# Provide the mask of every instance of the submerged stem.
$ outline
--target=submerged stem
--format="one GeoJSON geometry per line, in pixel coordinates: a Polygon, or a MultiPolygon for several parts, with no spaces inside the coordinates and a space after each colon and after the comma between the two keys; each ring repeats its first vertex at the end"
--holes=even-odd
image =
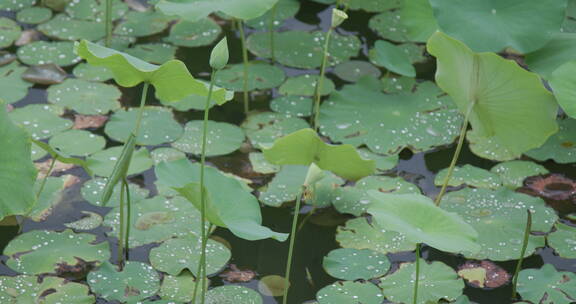
{"type": "Polygon", "coordinates": [[[52,161],[48,170],[45,176],[43,177],[42,182],[36,194],[36,199],[40,199],[39,198],[43,190],[44,189],[48,178],[51,174],[54,168],[56,161],[56,157],[53,157],[52,161]]]}
{"type": "Polygon", "coordinates": [[[326,36],[323,53],[323,57],[320,71],[320,75],[317,81],[315,89],[315,99],[313,113],[313,120],[312,125],[313,123],[314,130],[318,130],[319,111],[320,105],[321,92],[323,84],[328,55],[328,51],[329,43],[331,35],[333,28],[331,27],[326,34],[326,36]]]}
{"type": "Polygon", "coordinates": [[[105,40],[105,45],[106,47],[110,47],[112,35],[112,0],[106,0],[105,15],[105,31],[106,35],[105,40]]]}
{"type": "Polygon", "coordinates": [[[242,50],[243,66],[243,91],[244,111],[247,116],[249,110],[249,105],[248,82],[248,55],[246,46],[246,42],[244,30],[244,25],[242,20],[237,20],[239,30],[240,34],[242,50]]]}
{"type": "Polygon", "coordinates": [[[448,171],[441,188],[440,193],[436,197],[434,202],[436,206],[440,205],[441,200],[445,193],[449,182],[451,178],[457,162],[465,139],[470,115],[475,104],[475,102],[471,102],[467,110],[460,132],[458,143],[450,164],[448,171]]]}
{"type": "Polygon", "coordinates": [[[272,7],[271,14],[269,24],[270,43],[271,53],[271,61],[273,65],[275,61],[275,40],[274,42],[275,36],[274,25],[277,9],[278,4],[277,3],[272,7]]]}
{"type": "Polygon", "coordinates": [[[287,304],[288,298],[288,292],[290,281],[290,276],[292,260],[293,253],[296,236],[296,231],[301,202],[301,198],[305,190],[305,186],[303,184],[301,190],[297,195],[296,202],[292,224],[291,229],[289,248],[288,255],[285,272],[284,291],[283,300],[282,304],[287,304]]]}
{"type": "Polygon", "coordinates": [[[420,265],[420,250],[421,244],[417,242],[416,247],[416,258],[415,267],[416,265],[415,274],[415,278],[413,292],[413,304],[417,304],[418,292],[419,283],[420,265]]]}
{"type": "Polygon", "coordinates": [[[517,285],[518,275],[521,269],[524,257],[527,247],[530,233],[532,224],[532,215],[530,211],[531,210],[526,210],[527,212],[527,219],[523,242],[521,251],[519,259],[517,264],[515,270],[512,281],[512,298],[515,298],[517,291],[517,285]]]}

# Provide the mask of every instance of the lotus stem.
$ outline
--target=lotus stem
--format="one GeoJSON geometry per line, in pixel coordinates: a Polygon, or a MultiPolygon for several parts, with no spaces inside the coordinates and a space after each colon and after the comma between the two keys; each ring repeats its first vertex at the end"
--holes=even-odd
{"type": "Polygon", "coordinates": [[[413,293],[413,304],[417,304],[418,292],[419,283],[420,265],[420,250],[421,244],[419,243],[417,244],[416,245],[416,257],[415,268],[416,266],[415,273],[415,277],[413,293]]]}
{"type": "Polygon", "coordinates": [[[277,7],[278,3],[277,3],[272,7],[271,12],[271,14],[269,24],[270,43],[271,55],[271,63],[274,64],[275,60],[275,37],[274,24],[277,11],[277,7]]]}
{"type": "Polygon", "coordinates": [[[105,45],[106,47],[110,47],[112,35],[112,9],[113,3],[112,5],[112,0],[106,0],[105,15],[105,30],[106,34],[105,41],[105,45]]]}
{"type": "Polygon", "coordinates": [[[124,256],[124,232],[125,228],[124,207],[125,189],[122,184],[121,188],[120,197],[120,204],[119,209],[120,207],[119,213],[120,217],[118,241],[117,257],[120,270],[124,269],[123,268],[124,256]]]}
{"type": "Polygon", "coordinates": [[[454,154],[451,161],[448,171],[441,188],[440,193],[436,197],[434,202],[436,206],[439,206],[443,197],[445,193],[449,182],[451,178],[463,146],[464,140],[465,139],[470,115],[475,104],[475,102],[471,102],[469,106],[466,113],[465,112],[465,116],[460,133],[458,143],[454,154]]]}
{"type": "Polygon", "coordinates": [[[320,75],[316,83],[315,92],[315,96],[313,122],[312,122],[314,130],[318,130],[319,117],[320,105],[321,92],[325,73],[325,69],[327,64],[328,52],[329,43],[331,35],[333,28],[331,27],[326,34],[325,42],[324,46],[322,64],[321,63],[320,75]]]}
{"type": "Polygon", "coordinates": [[[288,255],[285,272],[284,292],[283,299],[283,304],[288,304],[288,292],[290,281],[290,276],[292,261],[294,247],[296,236],[296,231],[301,202],[301,198],[305,190],[305,186],[302,184],[301,192],[297,194],[296,202],[293,219],[291,227],[290,241],[288,255]]]}
{"type": "Polygon", "coordinates": [[[243,64],[243,91],[244,111],[246,115],[248,115],[249,109],[249,104],[248,83],[248,63],[249,65],[248,59],[248,55],[246,46],[246,42],[244,30],[244,26],[243,21],[238,19],[237,21],[240,34],[242,50],[243,64]]]}
{"type": "Polygon", "coordinates": [[[56,158],[57,157],[53,156],[50,166],[46,174],[43,178],[40,186],[38,192],[37,190],[36,199],[40,199],[39,198],[43,190],[44,189],[48,178],[51,174],[54,168],[56,162],[56,158]]]}
{"type": "Polygon", "coordinates": [[[126,234],[124,246],[125,250],[125,259],[128,260],[129,258],[129,242],[131,222],[131,199],[128,181],[124,177],[122,184],[122,185],[125,189],[126,197],[126,222],[125,226],[126,234]]]}
{"type": "Polygon", "coordinates": [[[524,257],[527,247],[530,233],[532,224],[532,216],[531,212],[527,208],[527,219],[522,246],[522,247],[519,259],[514,272],[512,283],[512,298],[516,298],[517,288],[517,282],[519,273],[521,269],[524,257]]]}

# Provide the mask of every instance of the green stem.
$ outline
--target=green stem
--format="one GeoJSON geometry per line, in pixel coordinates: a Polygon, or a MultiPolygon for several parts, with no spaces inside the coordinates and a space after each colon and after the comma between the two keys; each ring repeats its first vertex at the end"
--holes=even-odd
{"type": "Polygon", "coordinates": [[[333,28],[330,28],[327,33],[326,36],[323,53],[323,57],[320,71],[320,75],[317,81],[315,89],[315,96],[313,122],[313,126],[315,130],[318,130],[318,126],[320,106],[321,92],[325,73],[325,69],[327,64],[328,52],[329,43],[331,35],[333,28]]]}
{"type": "Polygon", "coordinates": [[[37,200],[39,198],[43,190],[44,189],[48,178],[51,174],[54,168],[56,161],[56,157],[53,157],[52,161],[48,170],[46,174],[43,179],[38,191],[37,191],[36,196],[37,200]]]}
{"type": "MultiPolygon", "coordinates": [[[[201,266],[207,264],[205,263],[206,255],[203,256],[202,255],[198,265],[196,279],[196,283],[194,287],[192,304],[195,304],[196,302],[198,286],[200,284],[204,284],[202,288],[206,289],[208,285],[207,282],[206,268],[201,266]]],[[[213,232],[212,231],[213,226],[210,222],[207,231],[207,235],[213,232]]],[[[205,252],[206,251],[206,247],[202,247],[201,251],[205,252]]],[[[204,299],[201,301],[205,301],[205,295],[201,298],[204,299]]]]}
{"type": "Polygon", "coordinates": [[[271,51],[271,61],[273,65],[275,61],[275,37],[274,24],[277,11],[277,5],[279,4],[275,4],[272,9],[269,24],[270,45],[271,51]]]}
{"type": "Polygon", "coordinates": [[[443,197],[445,193],[449,182],[451,178],[463,146],[464,140],[466,136],[467,126],[468,128],[469,117],[476,102],[471,102],[467,110],[460,132],[458,143],[455,152],[453,156],[446,176],[442,185],[440,193],[436,196],[435,201],[435,205],[439,206],[443,197]]]}
{"type": "Polygon", "coordinates": [[[127,179],[125,178],[124,177],[122,184],[124,185],[121,185],[125,188],[126,198],[126,220],[125,227],[126,233],[124,246],[125,250],[125,259],[128,260],[129,258],[129,239],[130,235],[131,219],[131,199],[130,192],[127,179]]]}
{"type": "Polygon", "coordinates": [[[295,241],[296,237],[296,231],[301,202],[301,198],[305,190],[305,186],[303,185],[300,193],[298,193],[296,200],[296,205],[294,210],[294,214],[291,229],[289,248],[287,263],[286,262],[285,276],[284,289],[283,304],[288,304],[288,292],[290,281],[290,276],[294,246],[295,241]]]}
{"type": "Polygon", "coordinates": [[[112,0],[106,0],[105,15],[105,30],[106,34],[105,41],[105,45],[106,47],[110,47],[112,35],[112,0]]]}
{"type": "Polygon", "coordinates": [[[124,255],[124,229],[125,225],[124,210],[124,205],[125,189],[122,184],[121,188],[119,212],[120,213],[120,217],[118,243],[118,249],[117,253],[118,261],[119,268],[122,269],[123,267],[124,255]]]}
{"type": "Polygon", "coordinates": [[[145,103],[147,98],[147,94],[149,86],[149,82],[144,82],[143,88],[142,90],[140,103],[139,107],[139,111],[138,113],[136,122],[135,127],[133,131],[134,136],[137,137],[138,135],[141,124],[145,103]]]}
{"type": "Polygon", "coordinates": [[[532,217],[531,213],[528,209],[527,212],[527,219],[523,242],[521,251],[519,259],[517,264],[515,270],[512,281],[512,298],[515,298],[517,291],[517,285],[518,275],[521,269],[524,257],[527,247],[530,233],[532,224],[532,217]]]}
{"type": "Polygon", "coordinates": [[[244,30],[244,25],[242,20],[237,20],[239,30],[241,39],[242,50],[243,64],[243,91],[244,111],[246,115],[248,115],[249,109],[249,105],[248,82],[248,54],[246,46],[246,42],[244,30]]]}
{"type": "Polygon", "coordinates": [[[420,250],[421,244],[417,242],[416,247],[416,260],[415,264],[416,268],[415,273],[415,278],[413,292],[413,304],[417,304],[418,292],[419,283],[420,265],[420,250]]]}

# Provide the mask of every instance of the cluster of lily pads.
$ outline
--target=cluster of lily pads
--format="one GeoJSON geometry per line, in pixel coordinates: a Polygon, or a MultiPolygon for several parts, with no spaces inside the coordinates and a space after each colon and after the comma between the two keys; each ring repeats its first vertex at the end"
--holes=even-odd
{"type": "Polygon", "coordinates": [[[548,246],[562,259],[576,259],[576,183],[565,177],[564,187],[547,189],[567,193],[557,206],[543,191],[530,189],[534,176],[549,174],[548,164],[576,164],[576,0],[463,0],[456,6],[450,0],[167,0],[139,2],[132,0],[8,0],[0,2],[0,216],[4,225],[19,225],[22,230],[3,250],[5,265],[15,273],[0,276],[0,303],[95,303],[97,299],[127,303],[260,303],[278,296],[287,304],[299,290],[289,289],[299,227],[309,223],[312,216],[334,210],[346,219],[334,232],[339,247],[326,254],[321,265],[336,282],[320,287],[311,303],[471,303],[463,289],[511,286],[511,303],[570,303],[576,301],[576,274],[545,263],[541,268],[522,268],[522,261],[548,246]],[[234,257],[228,242],[210,235],[217,229],[227,229],[238,239],[290,241],[285,272],[263,277],[258,291],[238,284],[211,285],[210,279],[221,273],[234,257]],[[406,179],[398,167],[402,154],[432,153],[457,142],[451,164],[434,176],[439,192],[424,192],[415,179],[406,179]],[[277,232],[263,225],[261,206],[293,211],[291,231],[277,232]],[[457,271],[442,261],[428,260],[421,253],[431,248],[469,261],[457,271]],[[297,21],[298,13],[324,4],[320,26],[297,21]],[[246,160],[249,172],[235,172],[216,165],[222,156],[246,160]],[[480,167],[458,161],[467,139],[470,152],[490,165],[480,167]],[[209,110],[235,110],[241,122],[210,120],[209,110]],[[363,23],[377,38],[374,42],[348,31],[350,25],[363,23]],[[209,46],[210,57],[179,61],[176,56],[209,46]],[[229,44],[239,43],[241,63],[229,63],[229,44]],[[517,271],[509,274],[489,262],[513,261],[517,271]],[[416,252],[408,262],[394,261],[395,254],[416,252]],[[135,248],[147,248],[144,260],[130,257],[135,248]],[[423,70],[436,60],[434,80],[423,70]],[[55,220],[56,229],[30,229],[55,220]],[[504,277],[496,285],[494,276],[504,277]],[[141,86],[139,95],[131,88],[141,86]]]}

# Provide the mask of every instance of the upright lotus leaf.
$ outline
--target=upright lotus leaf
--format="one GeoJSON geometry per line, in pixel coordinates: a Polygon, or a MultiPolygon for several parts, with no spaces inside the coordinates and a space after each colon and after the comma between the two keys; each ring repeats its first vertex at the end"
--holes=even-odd
{"type": "Polygon", "coordinates": [[[552,34],[559,32],[564,18],[568,0],[545,0],[537,1],[511,0],[487,0],[483,1],[469,0],[460,0],[456,6],[453,0],[429,0],[441,30],[463,41],[475,51],[487,51],[498,52],[508,47],[512,48],[523,53],[534,51],[545,45],[551,38],[552,34]]]}
{"type": "Polygon", "coordinates": [[[495,160],[510,160],[533,148],[541,146],[549,136],[557,132],[558,128],[555,120],[558,110],[552,94],[545,88],[537,75],[522,68],[513,61],[504,59],[493,53],[474,53],[464,44],[438,31],[429,40],[427,46],[429,52],[437,58],[436,83],[450,95],[462,113],[470,111],[469,120],[473,128],[468,133],[471,151],[482,157],[495,160]]]}
{"type": "Polygon", "coordinates": [[[90,304],[95,303],[96,299],[90,292],[88,286],[78,283],[68,281],[62,278],[47,276],[39,280],[37,276],[20,275],[12,277],[6,276],[0,278],[0,302],[8,304],[29,303],[58,304],[62,303],[71,304],[90,304]]]}
{"type": "Polygon", "coordinates": [[[561,303],[573,303],[576,298],[576,274],[569,272],[558,272],[552,264],[545,264],[539,269],[523,269],[519,274],[517,290],[524,300],[530,301],[532,303],[544,303],[548,304],[561,303]]]}
{"type": "Polygon", "coordinates": [[[25,214],[33,207],[36,202],[34,187],[36,176],[36,170],[31,159],[31,143],[30,136],[21,128],[14,124],[8,116],[5,105],[0,99],[0,146],[3,150],[0,154],[0,194],[0,220],[9,215],[21,215],[25,214]]]}
{"type": "Polygon", "coordinates": [[[365,304],[380,304],[384,299],[381,289],[369,282],[338,281],[321,289],[317,292],[316,297],[318,304],[348,304],[352,303],[365,304]]]}
{"type": "Polygon", "coordinates": [[[371,204],[368,211],[373,217],[378,226],[405,234],[409,240],[420,243],[425,243],[437,249],[449,252],[461,252],[466,251],[477,252],[481,247],[476,241],[478,237],[476,230],[455,213],[445,211],[434,205],[431,199],[423,195],[411,194],[389,194],[370,189],[369,193],[376,201],[371,204]]]}
{"type": "Polygon", "coordinates": [[[549,246],[553,248],[561,257],[568,259],[576,259],[576,227],[567,225],[559,222],[556,225],[556,231],[549,234],[547,238],[549,246]]]}
{"type": "Polygon", "coordinates": [[[576,118],[576,78],[573,73],[576,72],[576,61],[573,60],[565,63],[554,71],[549,79],[549,83],[558,102],[565,113],[572,118],[576,118]]]}
{"type": "Polygon", "coordinates": [[[439,28],[431,6],[429,0],[412,0],[410,1],[403,1],[403,5],[400,11],[400,22],[406,29],[406,35],[410,40],[418,42],[426,42],[431,35],[439,28]]]}
{"type": "MultiPolygon", "coordinates": [[[[160,66],[151,64],[127,54],[95,44],[83,39],[76,47],[76,53],[90,64],[96,66],[103,66],[109,69],[114,75],[115,81],[120,85],[126,87],[132,87],[137,85],[142,82],[148,82],[155,87],[157,98],[167,101],[177,101],[189,95],[197,95],[206,96],[208,91],[202,82],[194,79],[189,72],[184,63],[178,60],[170,60],[160,66]]],[[[225,90],[221,89],[213,92],[214,99],[221,102],[225,97],[225,90]]]]}
{"type": "Polygon", "coordinates": [[[139,300],[155,295],[160,290],[160,278],[157,272],[151,266],[144,263],[132,261],[127,261],[121,271],[117,270],[115,265],[108,262],[102,264],[98,270],[90,272],[87,277],[87,281],[94,293],[109,301],[117,300],[123,303],[135,303],[139,300]]]}
{"type": "Polygon", "coordinates": [[[391,264],[387,256],[384,254],[368,249],[362,249],[340,248],[331,251],[323,260],[323,267],[327,273],[336,278],[346,280],[355,280],[359,279],[368,280],[383,276],[389,269],[391,264]]]}
{"type": "Polygon", "coordinates": [[[272,8],[279,0],[188,0],[172,1],[162,0],[155,6],[166,15],[176,15],[187,21],[197,21],[207,16],[212,13],[221,12],[238,19],[245,20],[256,18],[262,15],[272,8]]]}
{"type": "Polygon", "coordinates": [[[352,145],[333,145],[325,143],[316,133],[314,130],[307,128],[295,132],[285,136],[275,141],[273,147],[263,149],[264,157],[272,164],[287,165],[309,165],[314,163],[322,169],[331,171],[336,174],[344,178],[351,180],[357,180],[363,177],[373,174],[375,170],[375,162],[372,160],[363,159],[352,145]]]}
{"type": "Polygon", "coordinates": [[[545,46],[534,52],[530,53],[525,56],[525,61],[531,71],[533,71],[548,79],[553,72],[564,63],[572,60],[576,60],[576,33],[556,33],[553,37],[545,46]]]}
{"type": "Polygon", "coordinates": [[[336,240],[342,248],[369,249],[382,253],[394,253],[406,251],[413,251],[417,244],[408,240],[405,235],[392,230],[384,229],[375,225],[374,223],[370,224],[365,217],[359,217],[347,221],[345,225],[337,227],[336,240]]]}
{"type": "MultiPolygon", "coordinates": [[[[213,223],[227,228],[237,236],[249,240],[272,238],[282,241],[286,240],[287,234],[274,232],[268,228],[261,225],[262,221],[259,204],[257,200],[238,179],[225,175],[213,167],[205,167],[205,187],[207,194],[207,202],[208,210],[212,210],[217,217],[222,223],[213,223]]],[[[184,194],[188,200],[196,206],[200,205],[199,196],[200,165],[196,163],[191,163],[187,158],[174,161],[161,163],[155,167],[156,175],[163,185],[172,187],[184,194]]]]}

